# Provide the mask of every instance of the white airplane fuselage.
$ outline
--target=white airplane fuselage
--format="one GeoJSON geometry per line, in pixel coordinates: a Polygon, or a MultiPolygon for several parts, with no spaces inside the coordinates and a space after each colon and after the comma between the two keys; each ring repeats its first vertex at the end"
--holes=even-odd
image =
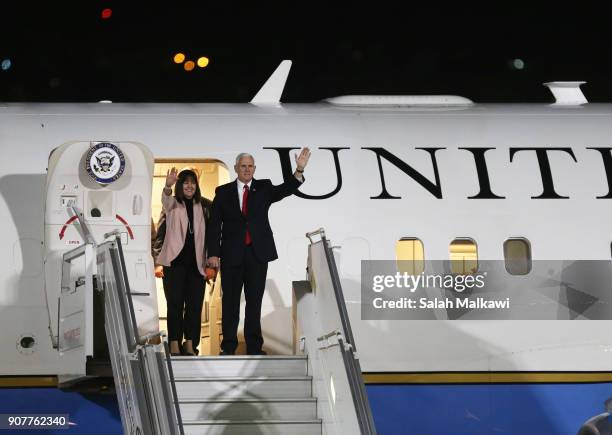
{"type": "MultiPolygon", "coordinates": [[[[476,105],[464,108],[424,107],[338,107],[327,103],[262,107],[244,104],[16,104],[0,105],[0,212],[2,219],[0,254],[0,345],[4,350],[0,365],[0,375],[62,374],[63,367],[57,350],[51,346],[45,285],[45,174],[51,151],[66,143],[99,141],[137,143],[149,149],[156,159],[214,159],[225,163],[231,172],[237,153],[248,152],[256,158],[256,178],[270,178],[275,185],[283,182],[283,162],[306,145],[313,151],[300,191],[311,198],[290,197],[271,207],[270,218],[280,259],[270,264],[262,312],[265,343],[278,354],[291,352],[291,281],[304,279],[308,241],[303,234],[323,226],[332,243],[342,247],[337,261],[362,366],[364,372],[492,371],[609,371],[609,321],[523,320],[447,320],[361,321],[360,306],[360,260],[395,260],[395,243],[403,237],[416,237],[423,242],[426,260],[448,260],[450,241],[467,236],[477,243],[479,260],[503,260],[503,242],[511,237],[523,237],[530,241],[532,260],[611,260],[612,201],[606,163],[612,144],[612,105],[593,104],[562,108],[545,105],[476,105]],[[25,335],[35,335],[38,344],[25,352],[15,344],[25,335]],[[420,175],[408,174],[405,166],[392,163],[394,156],[420,175]],[[484,157],[486,173],[477,168],[477,156],[484,157]],[[545,157],[532,148],[547,149],[545,157]]],[[[147,235],[148,225],[134,225],[136,234],[147,235]]]]}

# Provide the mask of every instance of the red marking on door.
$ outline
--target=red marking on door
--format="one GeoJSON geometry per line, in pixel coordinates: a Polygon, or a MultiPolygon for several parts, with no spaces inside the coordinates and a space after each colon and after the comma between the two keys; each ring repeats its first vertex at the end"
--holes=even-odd
{"type": "Polygon", "coordinates": [[[130,237],[130,239],[134,240],[134,236],[131,228],[128,223],[124,218],[117,214],[116,217],[126,228],[130,237]]]}
{"type": "Polygon", "coordinates": [[[59,234],[59,239],[62,240],[63,238],[68,225],[75,221],[78,217],[79,216],[75,215],[68,219],[62,228],[59,234]]]}

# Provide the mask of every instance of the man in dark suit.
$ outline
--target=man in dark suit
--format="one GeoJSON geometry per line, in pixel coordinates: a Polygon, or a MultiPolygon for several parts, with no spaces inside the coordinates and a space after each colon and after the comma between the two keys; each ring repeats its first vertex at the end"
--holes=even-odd
{"type": "Polygon", "coordinates": [[[264,355],[260,321],[262,300],[264,294],[268,263],[278,258],[272,232],[268,218],[268,212],[270,205],[294,193],[304,180],[303,173],[310,156],[310,149],[304,148],[299,155],[295,156],[297,166],[294,176],[277,186],[273,185],[269,179],[255,180],[253,176],[256,168],[253,156],[245,153],[238,155],[234,168],[237,174],[237,179],[230,183],[217,187],[206,239],[210,267],[221,267],[221,282],[223,291],[222,306],[222,327],[223,337],[221,355],[233,355],[238,344],[237,335],[241,292],[244,285],[246,303],[244,332],[248,355],[264,355]]]}

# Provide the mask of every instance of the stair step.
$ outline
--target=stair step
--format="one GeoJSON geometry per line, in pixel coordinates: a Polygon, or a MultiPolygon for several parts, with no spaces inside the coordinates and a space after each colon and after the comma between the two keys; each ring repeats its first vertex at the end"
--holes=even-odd
{"type": "Polygon", "coordinates": [[[287,398],[306,398],[312,396],[312,376],[276,377],[263,376],[259,377],[222,377],[174,378],[179,402],[189,399],[211,400],[233,398],[257,398],[264,399],[287,398]]]}
{"type": "Polygon", "coordinates": [[[313,420],[291,420],[287,421],[277,420],[260,420],[240,421],[240,422],[224,420],[208,421],[183,421],[183,427],[185,435],[199,434],[214,435],[251,435],[260,434],[283,435],[322,435],[322,427],[320,418],[313,420]]]}
{"type": "Polygon", "coordinates": [[[241,399],[201,400],[188,400],[180,402],[180,411],[183,420],[230,420],[234,421],[241,420],[309,420],[317,418],[316,399],[312,398],[304,398],[298,399],[241,399]]]}
{"type": "Polygon", "coordinates": [[[175,377],[202,377],[225,376],[307,376],[307,356],[212,356],[207,357],[172,357],[172,364],[175,377]]]}

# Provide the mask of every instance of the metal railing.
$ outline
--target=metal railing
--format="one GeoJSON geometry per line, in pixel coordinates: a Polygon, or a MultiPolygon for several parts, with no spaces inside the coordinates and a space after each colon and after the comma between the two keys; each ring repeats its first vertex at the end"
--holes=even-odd
{"type": "Polygon", "coordinates": [[[125,434],[183,434],[182,421],[175,386],[168,345],[163,331],[139,337],[133,303],[120,240],[116,234],[108,234],[109,240],[97,247],[98,279],[99,290],[104,292],[105,300],[105,326],[121,416],[125,434]],[[161,338],[161,344],[152,344],[151,340],[161,338]]]}
{"type": "Polygon", "coordinates": [[[322,277],[313,276],[313,266],[312,262],[313,250],[320,245],[324,253],[325,263],[320,266],[330,275],[325,277],[325,283],[331,284],[332,295],[324,294],[324,302],[329,302],[329,298],[335,300],[337,312],[320,310],[322,327],[328,331],[317,338],[319,350],[337,346],[340,352],[361,435],[375,435],[376,431],[363,379],[355,342],[352,331],[341,283],[332,248],[325,235],[323,228],[306,234],[311,244],[309,248],[309,278],[315,285],[313,292],[316,299],[316,293],[325,290],[319,288],[322,277]],[[312,239],[318,234],[321,240],[317,243],[312,239]],[[317,278],[321,278],[317,283],[317,278]]]}

